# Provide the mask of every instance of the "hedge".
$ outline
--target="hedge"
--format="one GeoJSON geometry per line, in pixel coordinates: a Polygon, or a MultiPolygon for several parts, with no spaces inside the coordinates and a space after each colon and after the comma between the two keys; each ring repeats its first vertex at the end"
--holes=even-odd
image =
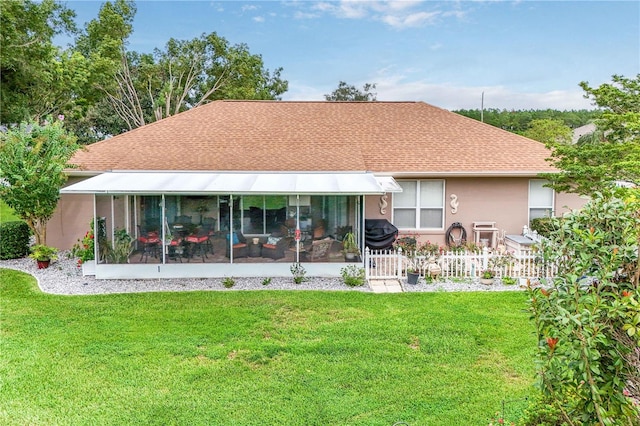
{"type": "Polygon", "coordinates": [[[0,260],[4,260],[25,257],[29,252],[30,229],[25,221],[12,221],[8,222],[0,223],[0,260]]]}

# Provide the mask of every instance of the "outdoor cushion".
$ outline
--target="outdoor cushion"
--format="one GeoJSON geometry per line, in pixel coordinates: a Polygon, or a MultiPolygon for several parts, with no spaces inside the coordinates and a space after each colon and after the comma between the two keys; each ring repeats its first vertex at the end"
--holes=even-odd
{"type": "MultiPolygon", "coordinates": [[[[234,232],[233,235],[233,243],[234,245],[239,243],[240,241],[238,236],[237,233],[234,232]]],[[[229,239],[229,234],[227,234],[226,236],[227,242],[229,239]]]]}
{"type": "Polygon", "coordinates": [[[267,240],[267,244],[275,245],[276,244],[280,241],[282,237],[269,236],[267,240]]]}
{"type": "Polygon", "coordinates": [[[151,236],[147,237],[143,236],[138,237],[139,241],[145,244],[152,244],[159,243],[160,241],[160,239],[156,236],[151,236]]]}
{"type": "Polygon", "coordinates": [[[273,244],[265,243],[267,244],[263,244],[263,248],[275,249],[277,245],[273,244]]]}
{"type": "Polygon", "coordinates": [[[201,243],[207,240],[208,239],[208,235],[201,236],[191,235],[187,237],[186,236],[186,241],[190,242],[191,243],[201,243]]]}

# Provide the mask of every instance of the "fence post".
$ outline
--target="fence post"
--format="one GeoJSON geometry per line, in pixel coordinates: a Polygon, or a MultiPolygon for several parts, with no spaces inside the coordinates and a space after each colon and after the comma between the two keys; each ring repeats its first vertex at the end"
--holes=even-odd
{"type": "Polygon", "coordinates": [[[484,270],[488,269],[489,253],[489,251],[487,247],[485,245],[482,250],[482,260],[483,270],[484,270]]]}
{"type": "Polygon", "coordinates": [[[402,280],[402,247],[398,247],[396,252],[397,254],[397,267],[396,271],[398,280],[402,280]]]}
{"type": "Polygon", "coordinates": [[[370,257],[370,249],[367,245],[367,247],[365,247],[364,255],[365,267],[365,279],[368,281],[370,277],[371,260],[370,257]]]}

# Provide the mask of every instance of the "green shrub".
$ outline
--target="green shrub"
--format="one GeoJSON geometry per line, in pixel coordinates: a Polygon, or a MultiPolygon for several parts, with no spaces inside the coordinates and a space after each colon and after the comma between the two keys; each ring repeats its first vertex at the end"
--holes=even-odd
{"type": "Polygon", "coordinates": [[[295,263],[291,265],[290,270],[293,276],[294,283],[296,284],[300,284],[306,280],[305,276],[306,274],[306,269],[299,263],[295,263]]]}
{"type": "Polygon", "coordinates": [[[82,239],[78,239],[76,243],[72,248],[71,252],[71,256],[79,258],[78,265],[90,260],[94,260],[95,258],[94,247],[95,249],[94,230],[94,223],[92,219],[90,222],[90,229],[87,231],[82,239]]]}
{"type": "Polygon", "coordinates": [[[235,284],[235,280],[231,277],[225,277],[222,281],[223,286],[226,288],[232,288],[235,284]]]}
{"type": "Polygon", "coordinates": [[[542,217],[540,218],[536,218],[531,220],[530,229],[545,237],[549,237],[551,233],[557,229],[558,225],[557,218],[547,217],[542,217]]]}
{"type": "Polygon", "coordinates": [[[0,259],[3,260],[19,258],[25,257],[29,252],[29,246],[30,230],[26,222],[22,221],[11,221],[0,224],[0,259]]]}
{"type": "Polygon", "coordinates": [[[341,275],[345,284],[351,287],[360,286],[364,285],[365,279],[365,272],[364,268],[353,265],[349,265],[341,268],[341,275]]]}
{"type": "Polygon", "coordinates": [[[273,278],[267,277],[262,280],[262,285],[265,286],[269,285],[271,283],[272,279],[273,278]]]}
{"type": "Polygon", "coordinates": [[[638,242],[640,238],[640,198],[620,190],[614,194],[593,194],[591,201],[580,210],[556,220],[556,228],[540,246],[545,262],[556,262],[558,272],[548,287],[529,288],[529,303],[538,338],[538,381],[543,397],[554,408],[553,413],[560,412],[563,421],[577,425],[639,425],[640,411],[634,401],[640,398],[640,371],[637,365],[637,351],[640,346],[640,296],[638,270],[638,242]]]}

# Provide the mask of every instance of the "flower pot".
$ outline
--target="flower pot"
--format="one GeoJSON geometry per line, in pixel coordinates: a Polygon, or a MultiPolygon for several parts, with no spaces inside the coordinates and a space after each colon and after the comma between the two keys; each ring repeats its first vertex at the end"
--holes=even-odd
{"type": "Polygon", "coordinates": [[[407,278],[408,284],[417,284],[420,274],[418,273],[411,272],[407,272],[407,278]]]}
{"type": "Polygon", "coordinates": [[[492,285],[494,281],[494,278],[480,278],[480,283],[486,285],[492,285]]]}
{"type": "Polygon", "coordinates": [[[48,268],[50,264],[50,260],[36,260],[38,269],[43,269],[48,268]]]}

